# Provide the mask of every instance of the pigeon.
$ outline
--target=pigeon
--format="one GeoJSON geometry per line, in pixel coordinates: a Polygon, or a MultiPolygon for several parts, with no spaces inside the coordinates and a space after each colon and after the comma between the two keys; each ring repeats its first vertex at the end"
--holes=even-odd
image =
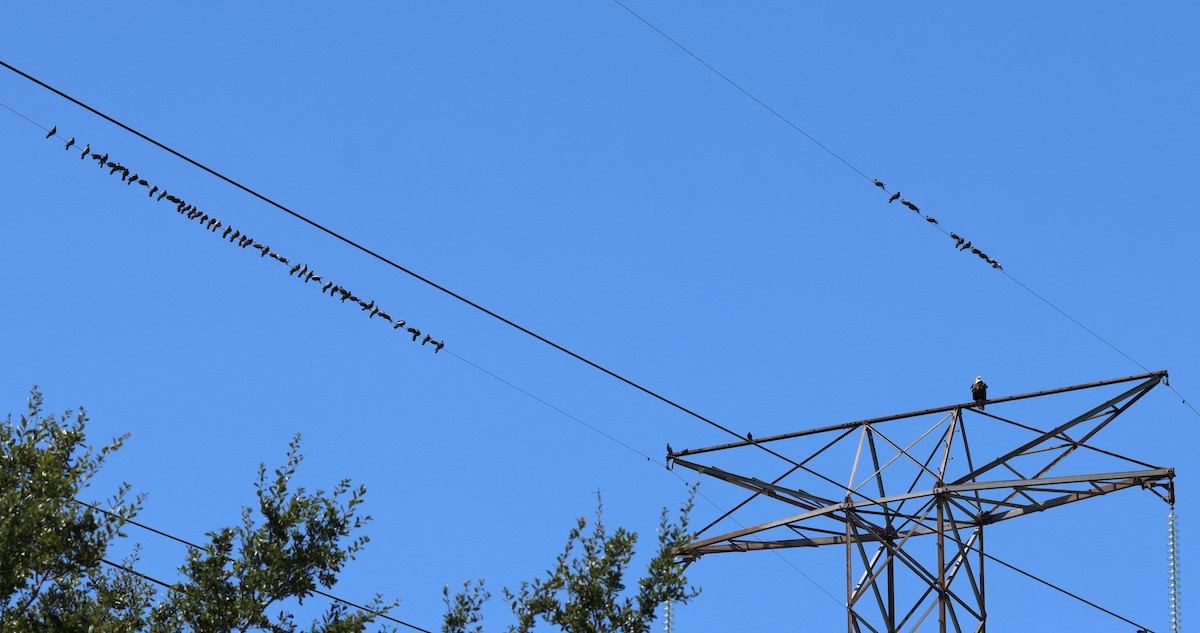
{"type": "Polygon", "coordinates": [[[86,146],[81,155],[81,160],[85,160],[90,152],[90,144],[86,146]]]}
{"type": "Polygon", "coordinates": [[[130,177],[129,178],[127,184],[132,184],[138,180],[138,175],[139,174],[135,173],[130,177]]]}
{"type": "Polygon", "coordinates": [[[322,288],[321,292],[323,294],[327,291],[333,286],[333,282],[327,282],[322,288]]]}
{"type": "Polygon", "coordinates": [[[111,168],[110,173],[110,175],[113,175],[120,167],[120,165],[116,164],[110,164],[111,168]]]}
{"type": "Polygon", "coordinates": [[[109,155],[106,153],[98,159],[101,165],[102,166],[107,164],[109,155]]]}
{"type": "Polygon", "coordinates": [[[1003,268],[998,262],[994,261],[992,263],[993,268],[1003,270],[1003,268]]]}
{"type": "Polygon", "coordinates": [[[414,335],[412,339],[414,343],[421,334],[420,330],[415,328],[410,327],[406,330],[414,335]]]}
{"type": "Polygon", "coordinates": [[[364,311],[372,309],[374,306],[374,302],[373,300],[369,303],[364,303],[360,302],[361,308],[364,311]]]}
{"type": "Polygon", "coordinates": [[[154,193],[159,190],[157,186],[153,186],[150,190],[148,194],[148,197],[153,197],[154,193]]]}
{"type": "Polygon", "coordinates": [[[302,265],[298,264],[292,268],[289,273],[289,276],[296,273],[301,267],[301,266],[302,265]]]}
{"type": "Polygon", "coordinates": [[[168,192],[164,189],[159,195],[157,199],[158,201],[162,201],[166,196],[167,198],[168,192]]]}
{"type": "Polygon", "coordinates": [[[422,347],[426,344],[431,340],[432,340],[431,336],[427,334],[423,340],[422,343],[422,347]]]}
{"type": "Polygon", "coordinates": [[[905,199],[900,202],[904,205],[914,211],[919,213],[919,207],[909,201],[905,199]]]}
{"type": "Polygon", "coordinates": [[[971,248],[971,243],[972,242],[968,241],[958,249],[961,251],[966,250],[966,249],[971,248]]]}
{"type": "Polygon", "coordinates": [[[874,182],[875,186],[879,187],[885,190],[886,192],[886,185],[881,181],[875,178],[874,182]]]}
{"type": "Polygon", "coordinates": [[[379,313],[379,311],[377,307],[375,307],[369,312],[368,317],[369,319],[379,313]]]}
{"type": "Polygon", "coordinates": [[[747,440],[753,442],[754,440],[752,433],[748,432],[747,432],[746,436],[747,440]]]}
{"type": "Polygon", "coordinates": [[[317,275],[312,271],[309,271],[305,279],[305,283],[311,280],[318,282],[318,283],[322,281],[322,277],[317,275]]]}
{"type": "Polygon", "coordinates": [[[386,321],[391,322],[392,322],[392,317],[386,313],[381,311],[380,310],[379,315],[379,316],[386,321]]]}
{"type": "Polygon", "coordinates": [[[670,455],[674,453],[674,452],[671,446],[668,441],[666,447],[666,451],[668,455],[670,455]]]}
{"type": "Polygon", "coordinates": [[[951,232],[949,236],[956,240],[956,247],[957,247],[964,243],[965,239],[955,233],[951,232]]]}
{"type": "Polygon", "coordinates": [[[147,180],[143,179],[138,179],[138,184],[142,185],[143,186],[148,187],[151,185],[150,184],[147,180]]]}
{"type": "Polygon", "coordinates": [[[938,224],[938,221],[934,218],[930,216],[925,216],[925,219],[929,222],[934,224],[938,224]]]}
{"type": "Polygon", "coordinates": [[[65,150],[69,150],[75,143],[75,138],[71,136],[71,139],[66,143],[65,150]]]}
{"type": "Polygon", "coordinates": [[[222,237],[223,239],[228,237],[229,234],[233,231],[233,227],[226,227],[225,231],[223,232],[222,237]]]}
{"type": "Polygon", "coordinates": [[[236,230],[235,230],[233,234],[230,238],[231,243],[234,239],[236,239],[240,237],[240,231],[236,230]]]}
{"type": "Polygon", "coordinates": [[[173,202],[171,203],[179,204],[183,202],[177,197],[173,195],[167,195],[166,197],[168,201],[173,202]]]}
{"type": "Polygon", "coordinates": [[[219,220],[215,218],[213,218],[208,221],[207,225],[210,230],[212,230],[216,227],[219,227],[221,224],[219,220]]]}
{"type": "Polygon", "coordinates": [[[47,133],[46,138],[48,139],[54,136],[57,132],[57,127],[55,126],[47,133]]]}
{"type": "Polygon", "coordinates": [[[901,194],[899,191],[898,191],[889,198],[888,202],[889,204],[895,201],[900,198],[901,194]]]}
{"type": "Polygon", "coordinates": [[[271,257],[277,260],[286,265],[289,264],[289,260],[286,258],[277,254],[277,253],[272,252],[271,257]]]}
{"type": "Polygon", "coordinates": [[[437,341],[436,344],[435,350],[435,354],[441,350],[444,346],[444,341],[437,341]]]}
{"type": "Polygon", "coordinates": [[[393,327],[394,330],[405,326],[406,325],[406,321],[402,319],[398,319],[393,327]]]}
{"type": "Polygon", "coordinates": [[[981,255],[982,253],[978,248],[974,247],[970,249],[973,254],[981,255]]]}

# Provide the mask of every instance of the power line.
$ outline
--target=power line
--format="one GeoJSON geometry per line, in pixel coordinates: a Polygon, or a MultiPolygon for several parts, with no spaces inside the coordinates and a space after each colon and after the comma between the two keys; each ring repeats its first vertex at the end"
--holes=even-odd
{"type": "MultiPolygon", "coordinates": [[[[620,7],[740,92],[868,181],[873,183],[885,192],[890,192],[883,183],[866,175],[863,171],[801,128],[799,126],[712,65],[620,0],[612,0],[620,7]]],[[[976,248],[971,251],[985,258],[1013,282],[1131,362],[1146,371],[1150,371],[1147,367],[1021,281],[1001,267],[976,248]]],[[[948,236],[957,239],[957,244],[961,246],[965,242],[969,248],[971,243],[946,230],[932,217],[924,216],[928,222],[948,236]]],[[[1194,406],[1176,389],[1167,382],[1167,387],[1178,396],[1183,404],[1200,418],[1200,411],[1194,406]]],[[[905,204],[919,214],[919,210],[915,205],[905,204]]],[[[897,199],[900,195],[898,191],[889,201],[897,199]]]]}
{"type": "Polygon", "coordinates": [[[689,415],[716,428],[741,439],[745,438],[726,427],[674,401],[518,324],[511,320],[417,273],[329,228],[297,212],[237,181],[181,153],[46,83],[0,60],[0,65],[20,76],[189,163],[230,184],[305,223],[382,262],[428,285],[525,334],[689,415]]]}
{"type": "MultiPolygon", "coordinates": [[[[126,523],[196,549],[213,554],[217,554],[205,546],[193,543],[185,539],[157,529],[129,518],[123,518],[115,513],[77,499],[72,499],[74,502],[111,517],[121,519],[126,523]]],[[[315,594],[338,602],[372,615],[423,633],[433,633],[433,632],[362,605],[353,602],[328,593],[314,587],[311,591],[315,594]]],[[[160,580],[154,579],[141,573],[120,565],[106,561],[101,561],[108,564],[125,570],[168,588],[173,586],[160,580]]],[[[226,556],[222,556],[225,560],[232,561],[234,560],[226,556]]]]}

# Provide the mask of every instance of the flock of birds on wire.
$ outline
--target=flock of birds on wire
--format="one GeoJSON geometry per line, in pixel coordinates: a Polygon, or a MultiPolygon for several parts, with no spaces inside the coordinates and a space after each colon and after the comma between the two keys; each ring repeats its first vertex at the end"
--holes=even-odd
{"type": "MultiPolygon", "coordinates": [[[[1003,270],[1003,267],[994,259],[989,256],[978,248],[973,246],[971,242],[951,231],[948,235],[956,241],[955,247],[961,252],[968,250],[990,264],[996,269],[1003,270]]],[[[888,200],[888,204],[900,200],[901,204],[920,216],[922,216],[919,207],[907,199],[901,198],[901,192],[895,191],[888,200]]],[[[938,220],[928,215],[922,215],[927,222],[940,226],[938,220]]],[[[886,185],[882,181],[875,179],[874,184],[888,193],[886,185]]]]}
{"type": "MultiPolygon", "coordinates": [[[[342,303],[349,301],[356,303],[369,319],[378,316],[382,321],[390,323],[394,331],[411,335],[413,343],[421,338],[421,345],[431,345],[437,354],[444,346],[444,341],[434,340],[428,333],[422,338],[422,330],[407,325],[406,320],[392,317],[373,301],[364,301],[345,288],[330,281],[326,281],[306,264],[292,263],[289,259],[274,251],[267,245],[257,241],[195,207],[179,197],[169,193],[118,162],[111,161],[108,154],[94,152],[88,143],[79,155],[81,160],[91,159],[96,161],[101,168],[108,168],[110,176],[118,174],[127,186],[136,184],[148,189],[148,197],[157,197],[158,202],[166,200],[176,205],[177,212],[190,220],[199,220],[199,225],[215,234],[223,229],[221,237],[242,248],[252,248],[259,251],[262,258],[270,257],[286,266],[290,265],[289,277],[294,275],[306,284],[310,281],[320,285],[322,294],[328,293],[330,297],[339,298],[342,303]]],[[[55,125],[45,137],[49,139],[58,135],[55,125]]],[[[76,143],[73,136],[66,144],[65,150],[70,150],[76,143]]]]}

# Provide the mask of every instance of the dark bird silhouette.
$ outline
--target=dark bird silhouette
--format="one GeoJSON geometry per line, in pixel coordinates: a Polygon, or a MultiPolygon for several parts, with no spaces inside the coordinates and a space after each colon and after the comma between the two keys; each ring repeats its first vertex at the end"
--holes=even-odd
{"type": "Polygon", "coordinates": [[[754,440],[752,433],[748,432],[747,431],[746,437],[748,441],[753,442],[754,440]]]}
{"type": "Polygon", "coordinates": [[[406,321],[402,319],[398,319],[393,327],[394,330],[405,326],[406,325],[406,321]]]}
{"type": "Polygon", "coordinates": [[[938,224],[938,221],[934,218],[930,216],[925,216],[925,219],[929,222],[934,224],[938,224]]]}
{"type": "Polygon", "coordinates": [[[279,261],[284,264],[290,264],[288,259],[273,252],[271,253],[271,257],[279,261]]]}
{"type": "Polygon", "coordinates": [[[135,173],[133,175],[129,177],[127,184],[127,185],[132,184],[138,180],[138,175],[139,174],[135,173]]]}
{"type": "Polygon", "coordinates": [[[87,158],[89,153],[90,153],[90,144],[88,144],[83,151],[81,155],[81,160],[83,160],[87,158]]]}
{"type": "Polygon", "coordinates": [[[919,207],[909,201],[905,199],[901,200],[902,204],[914,211],[919,213],[919,207]]]}
{"type": "Polygon", "coordinates": [[[155,184],[150,190],[148,194],[148,197],[153,197],[154,193],[158,192],[158,188],[155,184]]]}
{"type": "Polygon", "coordinates": [[[111,165],[110,175],[113,175],[119,168],[120,170],[120,165],[118,164],[115,164],[111,165]]]}
{"type": "Polygon", "coordinates": [[[973,254],[982,255],[982,252],[977,248],[973,247],[970,249],[973,254]]]}
{"type": "Polygon", "coordinates": [[[422,342],[422,346],[423,346],[428,343],[432,339],[430,335],[426,335],[422,342]]]}
{"type": "Polygon", "coordinates": [[[66,142],[65,150],[69,150],[75,143],[75,138],[71,137],[67,143],[66,142]]]}
{"type": "Polygon", "coordinates": [[[437,341],[436,344],[435,350],[435,354],[441,350],[444,346],[444,341],[437,341]]]}
{"type": "Polygon", "coordinates": [[[369,319],[379,313],[379,311],[377,307],[376,307],[371,309],[371,310],[368,314],[369,319]]]}
{"type": "Polygon", "coordinates": [[[877,179],[874,179],[874,184],[878,187],[886,190],[886,185],[881,181],[877,179]]]}
{"type": "Polygon", "coordinates": [[[225,231],[223,232],[222,237],[223,239],[228,237],[231,232],[233,231],[233,227],[226,227],[225,231]]]}
{"type": "Polygon", "coordinates": [[[231,243],[240,236],[240,231],[236,230],[232,233],[234,234],[229,238],[231,243]]]}
{"type": "Polygon", "coordinates": [[[327,282],[322,288],[322,292],[323,294],[333,286],[332,282],[327,282]]]}
{"type": "Polygon", "coordinates": [[[220,221],[215,218],[211,218],[207,223],[207,227],[212,230],[216,227],[220,226],[220,221]]]}
{"type": "Polygon", "coordinates": [[[260,256],[264,257],[268,254],[270,253],[270,249],[268,245],[263,245],[262,247],[262,251],[260,256]]]}
{"type": "Polygon", "coordinates": [[[157,199],[158,201],[162,201],[166,196],[167,198],[168,192],[164,189],[159,195],[157,199]]]}
{"type": "Polygon", "coordinates": [[[384,312],[380,311],[379,314],[380,317],[389,323],[392,322],[392,317],[388,314],[384,312]]]}
{"type": "Polygon", "coordinates": [[[668,455],[670,455],[674,454],[674,452],[671,446],[668,441],[666,447],[666,451],[668,455]]]}
{"type": "Polygon", "coordinates": [[[53,126],[51,130],[47,133],[46,138],[48,139],[54,136],[57,132],[57,127],[53,126]]]}
{"type": "Polygon", "coordinates": [[[311,280],[313,281],[320,282],[322,281],[322,277],[317,275],[312,271],[309,271],[305,279],[305,283],[311,280]]]}
{"type": "Polygon", "coordinates": [[[961,251],[966,250],[966,249],[971,248],[971,243],[972,242],[968,241],[958,249],[961,251]]]}
{"type": "Polygon", "coordinates": [[[301,264],[297,264],[290,270],[289,275],[290,276],[294,274],[301,268],[301,264]]]}
{"type": "Polygon", "coordinates": [[[949,236],[956,240],[956,247],[961,246],[965,240],[960,236],[952,232],[949,236]]]}
{"type": "Polygon", "coordinates": [[[169,201],[176,204],[180,204],[182,201],[177,197],[173,195],[167,195],[166,197],[168,201],[169,201]]]}
{"type": "Polygon", "coordinates": [[[421,334],[420,330],[415,328],[410,327],[406,330],[413,335],[412,339],[414,343],[421,334]]]}
{"type": "Polygon", "coordinates": [[[101,165],[102,166],[106,165],[108,162],[109,155],[106,153],[98,159],[101,165]]]}
{"type": "Polygon", "coordinates": [[[971,393],[974,402],[978,404],[980,411],[984,410],[984,405],[981,403],[987,399],[987,385],[983,380],[981,376],[977,376],[976,380],[971,387],[971,393]]]}
{"type": "Polygon", "coordinates": [[[897,192],[892,195],[889,199],[888,202],[889,204],[895,201],[900,198],[901,194],[898,190],[897,192]]]}
{"type": "Polygon", "coordinates": [[[360,302],[361,309],[365,311],[368,310],[372,309],[374,306],[374,302],[373,300],[369,303],[364,303],[360,302]]]}
{"type": "Polygon", "coordinates": [[[1003,270],[1003,268],[998,262],[994,261],[992,263],[993,268],[1003,270]]]}
{"type": "Polygon", "coordinates": [[[142,185],[143,186],[148,187],[151,185],[150,184],[147,180],[143,179],[138,179],[138,184],[142,185]]]}

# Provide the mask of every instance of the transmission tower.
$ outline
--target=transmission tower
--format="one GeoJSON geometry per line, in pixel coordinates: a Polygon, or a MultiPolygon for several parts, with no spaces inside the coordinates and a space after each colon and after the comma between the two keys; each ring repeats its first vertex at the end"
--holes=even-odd
{"type": "Polygon", "coordinates": [[[1168,376],[1159,372],[887,416],[714,446],[668,452],[668,462],[754,492],[709,528],[756,501],[759,511],[765,497],[777,517],[778,502],[790,507],[788,515],[715,536],[696,539],[680,551],[680,559],[691,562],[705,555],[775,549],[837,547],[845,550],[847,633],[933,630],[985,632],[987,622],[984,535],[987,526],[1130,488],[1147,489],[1174,506],[1173,469],[1155,466],[1087,444],[1093,437],[1168,376]],[[767,453],[786,462],[786,470],[769,481],[732,472],[754,464],[753,458],[767,453]],[[1119,462],[1121,470],[1062,475],[1067,458],[1084,469],[1119,462]],[[1048,429],[1046,420],[1063,420],[1048,429]]]}

